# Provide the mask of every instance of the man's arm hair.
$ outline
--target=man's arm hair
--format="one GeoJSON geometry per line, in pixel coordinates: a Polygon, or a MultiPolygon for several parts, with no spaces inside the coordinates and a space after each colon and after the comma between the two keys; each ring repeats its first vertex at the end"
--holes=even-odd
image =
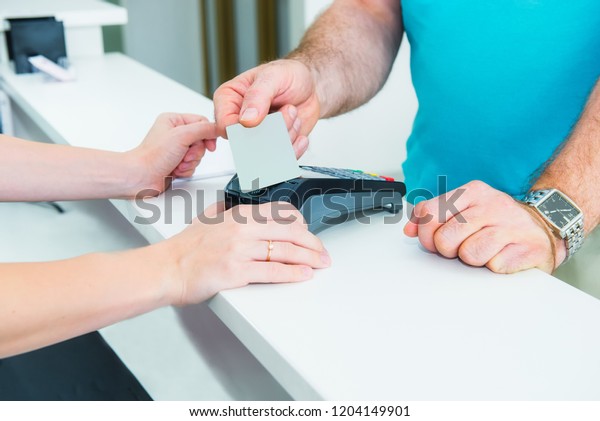
{"type": "Polygon", "coordinates": [[[562,145],[554,156],[551,162],[547,163],[539,178],[534,184],[533,189],[556,188],[564,192],[582,208],[585,218],[585,233],[591,232],[600,222],[600,88],[600,78],[589,98],[585,108],[569,139],[562,145]]]}
{"type": "Polygon", "coordinates": [[[402,40],[403,28],[400,0],[337,0],[308,30],[297,49],[290,54],[289,58],[301,61],[311,69],[316,83],[317,93],[321,108],[321,117],[331,117],[351,110],[369,101],[383,86],[389,75],[402,40]]]}

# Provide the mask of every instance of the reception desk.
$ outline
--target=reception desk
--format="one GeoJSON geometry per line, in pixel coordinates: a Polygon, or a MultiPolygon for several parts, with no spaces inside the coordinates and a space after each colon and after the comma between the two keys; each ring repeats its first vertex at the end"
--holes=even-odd
{"type": "MultiPolygon", "coordinates": [[[[184,310],[160,309],[146,320],[161,320],[163,330],[137,329],[138,339],[111,334],[119,325],[108,329],[105,336],[155,399],[192,399],[200,397],[191,390],[184,396],[168,395],[168,388],[200,374],[194,370],[199,360],[209,360],[209,365],[225,371],[223,361],[232,346],[245,346],[281,389],[259,396],[264,399],[391,400],[596,400],[600,398],[600,336],[597,332],[600,309],[598,300],[540,271],[532,270],[508,276],[495,274],[426,252],[416,241],[403,236],[404,216],[377,215],[368,220],[357,220],[327,230],[319,234],[333,259],[332,267],[318,272],[312,281],[290,285],[255,285],[218,294],[209,303],[209,307],[237,338],[222,344],[214,340],[209,354],[194,334],[194,316],[194,308],[184,310]],[[121,341],[132,340],[148,343],[154,345],[124,352],[121,341]],[[152,360],[152,353],[170,356],[159,364],[152,360]]],[[[75,83],[49,83],[39,75],[15,76],[6,65],[0,71],[1,87],[49,140],[58,143],[120,151],[137,146],[160,111],[178,111],[212,115],[212,101],[150,70],[118,53],[104,56],[74,60],[79,77],[75,83]]],[[[178,182],[173,190],[149,201],[162,211],[159,221],[144,225],[133,221],[149,214],[132,201],[112,201],[116,208],[152,243],[170,237],[186,228],[186,211],[200,211],[216,199],[229,178],[219,177],[205,180],[178,182]],[[185,206],[181,189],[192,198],[185,206]],[[168,201],[173,211],[164,213],[168,201]]],[[[254,371],[239,367],[229,377],[246,377],[251,383],[254,371]]],[[[257,388],[270,382],[261,376],[257,388]]],[[[198,317],[208,316],[205,311],[198,311],[198,317]]]]}

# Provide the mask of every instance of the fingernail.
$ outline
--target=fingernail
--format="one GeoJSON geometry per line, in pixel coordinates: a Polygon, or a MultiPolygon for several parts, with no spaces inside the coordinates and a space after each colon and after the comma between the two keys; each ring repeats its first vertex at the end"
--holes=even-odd
{"type": "Polygon", "coordinates": [[[304,137],[301,137],[298,142],[299,143],[298,146],[301,150],[305,149],[308,145],[308,138],[304,137]]]}
{"type": "Polygon", "coordinates": [[[297,159],[300,159],[308,149],[309,145],[308,143],[308,139],[305,137],[300,137],[293,145],[294,150],[297,159]]]}
{"type": "Polygon", "coordinates": [[[308,267],[303,267],[302,270],[302,276],[304,280],[308,280],[312,278],[313,274],[313,272],[312,268],[308,267]]]}
{"type": "Polygon", "coordinates": [[[301,123],[302,123],[300,119],[298,119],[294,122],[293,127],[296,132],[298,132],[299,131],[301,127],[301,123]]]}
{"type": "Polygon", "coordinates": [[[328,266],[330,266],[331,262],[331,259],[327,251],[323,251],[321,254],[321,257],[322,263],[328,266]]]}
{"type": "Polygon", "coordinates": [[[298,115],[298,111],[297,111],[296,107],[292,106],[289,109],[289,115],[292,120],[296,119],[297,115],[298,115]]]}
{"type": "Polygon", "coordinates": [[[240,121],[250,121],[255,120],[258,116],[258,110],[254,108],[249,108],[245,110],[240,119],[240,121]]]}

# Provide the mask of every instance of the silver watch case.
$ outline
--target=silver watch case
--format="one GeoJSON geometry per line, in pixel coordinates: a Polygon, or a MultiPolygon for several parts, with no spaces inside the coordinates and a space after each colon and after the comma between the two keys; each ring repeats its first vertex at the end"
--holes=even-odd
{"type": "Polygon", "coordinates": [[[567,251],[567,258],[571,257],[583,244],[584,236],[583,213],[581,209],[567,195],[556,189],[548,189],[529,192],[522,201],[536,209],[536,210],[558,236],[566,241],[567,251]],[[576,216],[568,222],[565,226],[561,227],[557,225],[546,215],[539,209],[553,194],[558,194],[567,203],[578,212],[576,216]]]}

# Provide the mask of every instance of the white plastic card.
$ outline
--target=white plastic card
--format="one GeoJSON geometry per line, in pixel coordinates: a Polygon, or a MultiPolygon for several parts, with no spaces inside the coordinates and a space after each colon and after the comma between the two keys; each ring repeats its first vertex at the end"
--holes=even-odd
{"type": "Polygon", "coordinates": [[[240,188],[244,191],[250,191],[266,187],[298,177],[301,172],[293,149],[282,113],[275,113],[267,116],[261,124],[254,128],[247,128],[238,123],[226,128],[240,184],[240,188]]]}

